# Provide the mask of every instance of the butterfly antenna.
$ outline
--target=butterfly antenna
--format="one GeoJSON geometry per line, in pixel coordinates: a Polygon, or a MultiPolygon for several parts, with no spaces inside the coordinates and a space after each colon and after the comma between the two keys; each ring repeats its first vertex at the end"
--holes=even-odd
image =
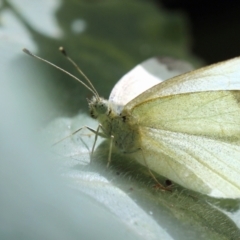
{"type": "MultiPolygon", "coordinates": [[[[79,82],[95,95],[98,100],[100,98],[96,90],[93,86],[90,81],[88,79],[88,83],[90,82],[90,87],[85,83],[81,80],[67,71],[48,61],[32,53],[27,49],[25,49],[24,47],[23,52],[30,56],[35,58],[48,64],[63,72],[79,82]]],[[[82,74],[83,76],[85,75],[83,74],[82,74]]],[[[75,63],[74,65],[76,65],[75,63]]]]}
{"type": "Polygon", "coordinates": [[[90,80],[79,67],[68,55],[66,51],[63,47],[59,47],[59,51],[66,57],[68,61],[70,61],[77,70],[84,78],[90,86],[93,91],[94,91],[97,98],[100,99],[99,95],[97,91],[93,85],[90,80]]]}

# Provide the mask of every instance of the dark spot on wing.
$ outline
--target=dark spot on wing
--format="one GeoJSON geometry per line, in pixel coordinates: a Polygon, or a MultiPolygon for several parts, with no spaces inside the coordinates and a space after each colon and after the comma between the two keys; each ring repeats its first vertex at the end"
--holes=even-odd
{"type": "Polygon", "coordinates": [[[239,105],[240,103],[240,91],[238,90],[232,90],[231,92],[236,100],[239,105]]]}
{"type": "Polygon", "coordinates": [[[123,123],[124,121],[125,123],[127,119],[126,116],[122,116],[123,123]]]}

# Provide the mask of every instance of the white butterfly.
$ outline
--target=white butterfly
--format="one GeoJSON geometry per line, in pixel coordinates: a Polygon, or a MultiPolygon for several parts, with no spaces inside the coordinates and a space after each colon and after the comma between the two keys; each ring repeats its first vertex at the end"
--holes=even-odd
{"type": "MultiPolygon", "coordinates": [[[[90,82],[88,87],[95,95],[89,103],[91,116],[99,121],[102,133],[123,153],[130,154],[140,163],[157,173],[185,187],[214,197],[227,198],[240,198],[240,58],[233,59],[183,74],[180,74],[191,69],[189,65],[176,61],[151,59],[140,64],[122,78],[115,86],[110,95],[109,101],[100,97],[90,82]]],[[[26,50],[28,54],[32,55],[26,50]]]]}
{"type": "MultiPolygon", "coordinates": [[[[240,198],[240,90],[240,57],[231,60],[219,63],[172,78],[166,81],[168,67],[164,67],[161,62],[156,59],[151,59],[137,66],[120,80],[112,90],[109,100],[109,106],[116,111],[107,113],[102,120],[102,114],[98,117],[105,133],[109,136],[114,136],[115,145],[123,151],[132,153],[133,157],[143,165],[147,165],[150,169],[187,188],[216,197],[229,198],[240,198]]],[[[169,73],[174,75],[191,69],[188,65],[177,64],[168,68],[172,69],[169,73]],[[178,70],[175,66],[181,66],[178,70]]]]}

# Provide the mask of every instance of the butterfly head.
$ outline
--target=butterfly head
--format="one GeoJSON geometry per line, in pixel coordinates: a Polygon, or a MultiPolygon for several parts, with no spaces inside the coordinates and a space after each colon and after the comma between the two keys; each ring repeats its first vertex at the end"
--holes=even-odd
{"type": "Polygon", "coordinates": [[[99,118],[100,115],[108,115],[110,111],[109,104],[109,103],[106,99],[100,98],[98,98],[94,96],[91,100],[88,100],[89,108],[91,117],[95,119],[99,118]]]}

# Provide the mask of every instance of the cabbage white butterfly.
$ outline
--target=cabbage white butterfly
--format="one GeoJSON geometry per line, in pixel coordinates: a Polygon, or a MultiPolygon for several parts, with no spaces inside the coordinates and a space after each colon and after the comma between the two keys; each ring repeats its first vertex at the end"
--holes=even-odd
{"type": "MultiPolygon", "coordinates": [[[[90,82],[88,86],[82,82],[95,95],[89,103],[91,117],[97,119],[100,124],[96,133],[111,139],[110,143],[115,145],[122,153],[130,154],[140,163],[157,173],[185,187],[214,197],[227,198],[240,198],[240,57],[189,72],[190,68],[187,64],[182,64],[178,62],[163,63],[155,59],[148,60],[137,66],[120,80],[113,89],[108,100],[101,98],[90,82]]],[[[25,49],[24,52],[32,56],[39,58],[25,49]]]]}

